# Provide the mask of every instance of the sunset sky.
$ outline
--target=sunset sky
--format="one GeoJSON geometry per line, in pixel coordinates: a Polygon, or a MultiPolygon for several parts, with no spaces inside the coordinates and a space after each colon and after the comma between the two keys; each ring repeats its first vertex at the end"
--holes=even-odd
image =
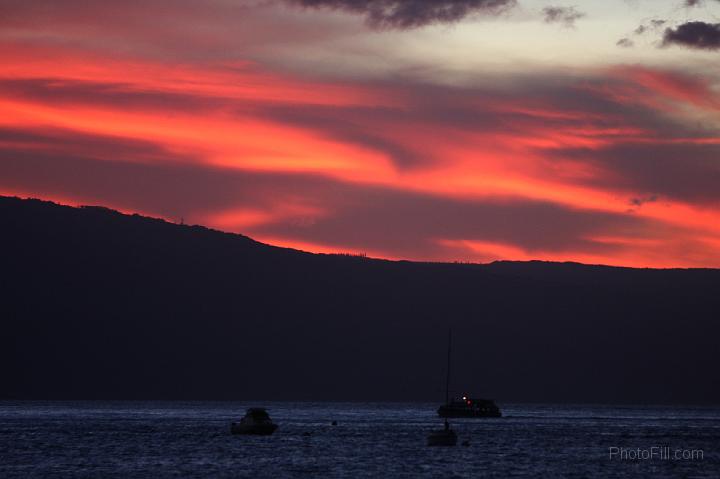
{"type": "Polygon", "coordinates": [[[720,267],[720,0],[663,0],[201,0],[0,1],[0,194],[41,198],[68,204],[93,204],[245,234],[263,242],[317,252],[349,252],[384,258],[439,261],[550,260],[646,267],[720,267]]]}

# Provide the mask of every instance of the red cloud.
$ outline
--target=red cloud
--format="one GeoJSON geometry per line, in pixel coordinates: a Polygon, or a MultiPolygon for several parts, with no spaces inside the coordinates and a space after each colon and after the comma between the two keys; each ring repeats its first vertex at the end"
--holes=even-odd
{"type": "Polygon", "coordinates": [[[715,159],[720,156],[720,125],[705,120],[717,117],[719,101],[713,77],[631,66],[578,72],[573,79],[560,74],[493,78],[473,87],[434,85],[406,78],[378,80],[318,80],[268,68],[252,61],[174,61],[120,54],[109,59],[82,46],[30,46],[7,42],[0,49],[5,55],[0,70],[0,191],[80,203],[92,203],[208,224],[288,245],[309,245],[320,250],[363,252],[394,258],[443,260],[540,259],[578,260],[640,266],[720,266],[717,244],[720,239],[720,173],[715,159]]]}

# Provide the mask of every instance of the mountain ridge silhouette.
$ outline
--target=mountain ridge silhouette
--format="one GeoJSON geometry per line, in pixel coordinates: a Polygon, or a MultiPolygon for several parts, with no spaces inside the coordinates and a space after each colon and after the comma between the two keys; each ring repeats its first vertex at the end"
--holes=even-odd
{"type": "Polygon", "coordinates": [[[1,397],[24,399],[280,399],[321,400],[441,400],[446,331],[451,325],[456,336],[453,354],[453,390],[509,401],[718,404],[720,389],[714,369],[720,357],[714,342],[720,330],[716,316],[720,308],[720,269],[645,269],[549,262],[496,262],[488,264],[425,263],[309,253],[259,243],[245,236],[118,212],[104,207],[69,207],[39,200],[0,197],[1,246],[5,253],[2,295],[3,324],[1,397]]]}

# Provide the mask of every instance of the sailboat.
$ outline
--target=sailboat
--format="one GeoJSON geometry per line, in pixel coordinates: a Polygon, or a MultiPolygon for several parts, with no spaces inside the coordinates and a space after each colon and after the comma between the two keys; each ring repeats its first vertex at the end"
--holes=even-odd
{"type": "MultiPolygon", "coordinates": [[[[437,411],[439,416],[443,418],[498,418],[502,416],[500,409],[493,400],[489,399],[474,398],[464,395],[459,398],[450,398],[448,393],[449,387],[449,382],[446,386],[446,399],[445,404],[439,407],[437,411]]],[[[448,383],[449,381],[450,355],[450,343],[451,339],[449,332],[448,343],[448,383]]]]}
{"type": "MultiPolygon", "coordinates": [[[[428,446],[455,446],[457,443],[457,435],[451,428],[447,418],[444,421],[444,429],[432,431],[428,436],[427,441],[428,446]]],[[[446,403],[449,402],[449,391],[450,369],[451,345],[451,329],[448,334],[448,349],[446,379],[446,403]]]]}

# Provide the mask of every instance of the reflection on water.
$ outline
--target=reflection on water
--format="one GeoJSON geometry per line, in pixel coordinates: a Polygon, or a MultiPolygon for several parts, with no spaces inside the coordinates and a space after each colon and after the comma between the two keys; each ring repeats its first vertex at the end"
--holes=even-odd
{"type": "Polygon", "coordinates": [[[720,473],[720,408],[527,405],[500,404],[506,417],[499,419],[457,419],[452,422],[461,442],[469,439],[470,447],[426,448],[426,432],[442,426],[433,404],[220,402],[0,402],[0,477],[241,477],[392,477],[465,477],[529,475],[540,477],[572,476],[577,477],[717,477],[720,473]],[[280,429],[271,437],[233,436],[229,434],[229,422],[237,420],[248,406],[265,406],[280,429]],[[610,460],[610,447],[648,449],[661,446],[703,452],[703,460],[610,460]]]}

